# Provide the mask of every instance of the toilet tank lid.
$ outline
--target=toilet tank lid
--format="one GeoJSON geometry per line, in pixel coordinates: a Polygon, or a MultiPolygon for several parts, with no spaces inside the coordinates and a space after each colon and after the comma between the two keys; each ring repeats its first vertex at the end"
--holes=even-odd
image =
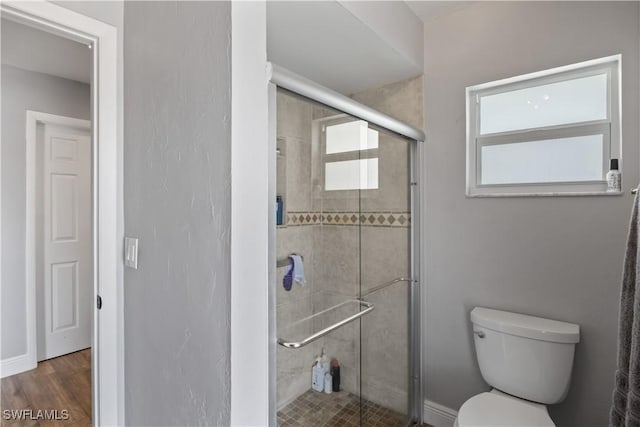
{"type": "Polygon", "coordinates": [[[545,341],[563,343],[578,343],[580,338],[579,325],[516,313],[497,310],[480,307],[476,307],[471,312],[471,320],[473,324],[500,332],[523,337],[545,341]]]}

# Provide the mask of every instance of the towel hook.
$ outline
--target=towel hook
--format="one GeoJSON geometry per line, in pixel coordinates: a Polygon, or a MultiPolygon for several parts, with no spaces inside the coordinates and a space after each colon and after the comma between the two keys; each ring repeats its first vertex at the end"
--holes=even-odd
{"type": "Polygon", "coordinates": [[[276,267],[279,268],[285,267],[289,265],[289,256],[296,255],[300,256],[303,261],[304,261],[304,257],[301,255],[297,253],[291,253],[290,255],[285,258],[278,260],[277,259],[276,267]]]}

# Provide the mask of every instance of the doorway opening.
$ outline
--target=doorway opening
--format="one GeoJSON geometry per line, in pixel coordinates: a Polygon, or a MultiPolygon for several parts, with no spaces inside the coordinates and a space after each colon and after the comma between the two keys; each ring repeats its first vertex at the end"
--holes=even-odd
{"type": "Polygon", "coordinates": [[[2,146],[1,154],[2,200],[0,205],[2,324],[0,368],[3,407],[16,422],[54,420],[81,424],[124,425],[123,303],[121,242],[123,238],[121,131],[118,118],[122,109],[117,28],[50,2],[3,2],[0,6],[2,17],[2,146]]]}
{"type": "Polygon", "coordinates": [[[4,119],[3,136],[3,150],[12,163],[23,167],[5,169],[5,180],[14,182],[13,190],[3,192],[6,226],[24,233],[6,233],[3,244],[10,246],[25,246],[21,256],[7,254],[4,271],[9,280],[4,283],[3,291],[10,293],[24,288],[24,296],[35,294],[35,311],[31,303],[25,317],[15,319],[14,327],[21,332],[3,338],[4,352],[11,354],[16,348],[34,341],[38,368],[3,379],[3,388],[27,397],[31,410],[51,409],[59,412],[52,415],[57,420],[68,416],[70,422],[91,422],[91,356],[93,321],[94,268],[92,255],[93,239],[92,187],[91,96],[91,50],[88,45],[67,39],[3,18],[1,23],[2,41],[2,83],[4,119]],[[58,396],[66,407],[46,407],[49,394],[58,396]],[[34,389],[46,391],[33,394],[34,389]]]}

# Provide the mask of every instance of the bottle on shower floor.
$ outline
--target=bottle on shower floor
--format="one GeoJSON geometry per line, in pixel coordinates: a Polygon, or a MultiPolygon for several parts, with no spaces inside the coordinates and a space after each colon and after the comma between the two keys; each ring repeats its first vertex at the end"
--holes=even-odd
{"type": "Polygon", "coordinates": [[[329,394],[333,393],[332,392],[332,377],[330,373],[328,372],[326,372],[324,378],[324,393],[329,394]]]}
{"type": "Polygon", "coordinates": [[[315,362],[312,367],[312,389],[315,391],[322,392],[324,389],[324,371],[321,365],[321,358],[317,357],[315,362]]]}
{"type": "Polygon", "coordinates": [[[330,370],[332,381],[332,388],[333,392],[339,392],[340,390],[340,367],[339,363],[337,359],[333,359],[331,363],[331,372],[330,370]]]}
{"type": "Polygon", "coordinates": [[[326,356],[325,349],[323,346],[320,361],[321,366],[325,374],[330,372],[330,363],[329,358],[326,356]]]}

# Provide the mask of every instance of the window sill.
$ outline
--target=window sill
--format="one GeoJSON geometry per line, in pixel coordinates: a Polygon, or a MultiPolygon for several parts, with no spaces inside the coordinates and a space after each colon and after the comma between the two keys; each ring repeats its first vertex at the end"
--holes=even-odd
{"type": "Polygon", "coordinates": [[[593,191],[591,192],[552,192],[530,193],[495,193],[473,194],[466,194],[466,198],[502,198],[525,197],[570,197],[589,196],[587,197],[596,196],[620,196],[624,195],[624,191],[614,192],[593,191]]]}

